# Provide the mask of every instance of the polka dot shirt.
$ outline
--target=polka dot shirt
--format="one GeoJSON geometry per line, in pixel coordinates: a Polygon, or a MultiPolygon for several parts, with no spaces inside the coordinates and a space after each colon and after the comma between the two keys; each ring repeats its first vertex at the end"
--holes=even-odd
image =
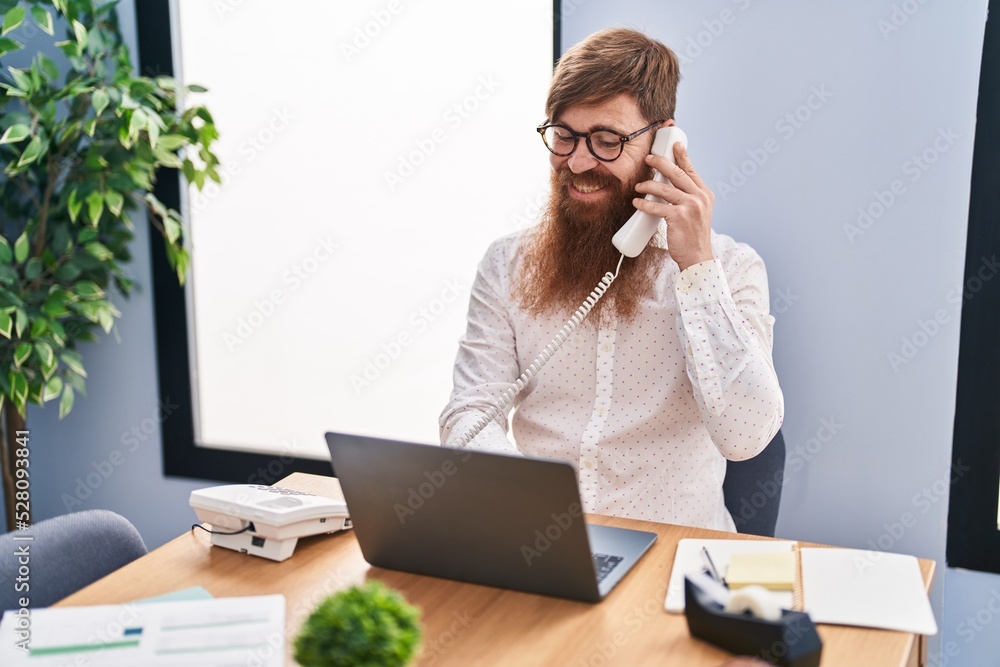
{"type": "MultiPolygon", "coordinates": [[[[783,399],[771,359],[773,318],[770,314],[764,261],[748,246],[712,232],[714,260],[688,267],[683,273],[668,256],[637,316],[629,322],[611,321],[598,326],[585,320],[516,398],[510,418],[511,441],[504,415],[490,422],[469,446],[570,461],[575,467],[586,512],[732,531],[736,529],[723,501],[722,487],[727,459],[740,460],[759,454],[777,431],[783,418],[783,399]]],[[[463,436],[546,346],[572,313],[538,317],[519,310],[508,296],[521,257],[520,232],[494,241],[481,263],[471,293],[467,330],[460,342],[454,373],[454,391],[440,419],[442,443],[453,443],[463,436]]]]}

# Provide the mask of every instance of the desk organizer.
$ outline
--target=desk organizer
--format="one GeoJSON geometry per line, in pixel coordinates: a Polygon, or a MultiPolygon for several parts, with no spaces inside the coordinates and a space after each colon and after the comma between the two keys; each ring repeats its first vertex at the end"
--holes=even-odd
{"type": "Polygon", "coordinates": [[[752,656],[783,667],[818,667],[821,661],[822,642],[810,617],[807,613],[784,610],[782,618],[774,621],[761,620],[746,613],[736,614],[725,612],[722,607],[711,599],[689,579],[685,577],[685,612],[690,634],[738,655],[752,656]]]}

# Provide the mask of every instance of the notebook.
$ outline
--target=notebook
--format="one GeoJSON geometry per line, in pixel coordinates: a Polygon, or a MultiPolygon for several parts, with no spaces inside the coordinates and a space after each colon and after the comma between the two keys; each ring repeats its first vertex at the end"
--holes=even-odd
{"type": "Polygon", "coordinates": [[[730,539],[683,539],[678,544],[664,605],[667,612],[680,613],[684,612],[684,575],[705,570],[707,564],[701,548],[706,547],[717,570],[725,578],[733,554],[790,552],[798,556],[797,581],[792,591],[772,591],[782,608],[806,611],[814,622],[886,629],[928,635],[936,634],[937,627],[917,558],[907,555],[830,547],[800,548],[795,541],[730,539]]]}
{"type": "Polygon", "coordinates": [[[347,434],[326,433],[334,473],[340,483],[364,558],[373,566],[595,603],[607,595],[657,539],[654,533],[585,523],[574,470],[567,462],[395,441],[347,434]]]}
{"type": "Polygon", "coordinates": [[[936,634],[938,629],[926,591],[917,559],[912,556],[892,553],[850,549],[818,548],[802,548],[801,553],[801,566],[803,607],[817,623],[839,624],[888,629],[927,635],[936,634]]]}

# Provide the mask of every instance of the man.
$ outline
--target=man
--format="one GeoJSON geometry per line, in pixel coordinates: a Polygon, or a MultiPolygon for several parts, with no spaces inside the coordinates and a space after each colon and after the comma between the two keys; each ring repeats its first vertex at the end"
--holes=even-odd
{"type": "Polygon", "coordinates": [[[475,425],[555,335],[606,272],[613,272],[621,259],[610,238],[637,208],[666,218],[650,245],[634,259],[625,259],[616,280],[586,320],[515,399],[510,442],[504,413],[489,421],[468,446],[572,461],[576,468],[585,511],[730,531],[736,529],[721,494],[727,459],[742,460],[759,454],[779,428],[783,415],[783,399],[771,361],[773,319],[770,315],[764,263],[751,248],[710,230],[714,196],[697,173],[684,147],[675,149],[676,167],[661,156],[648,156],[656,128],[673,123],[679,68],[675,54],[662,44],[632,30],[615,29],[598,32],[566,52],[556,68],[546,104],[547,121],[540,128],[552,165],[550,202],[539,226],[495,241],[481,263],[472,289],[467,331],[460,342],[452,396],[440,419],[442,443],[455,444],[475,425]],[[652,182],[653,168],[669,178],[670,184],[652,182]],[[658,194],[667,204],[643,200],[647,193],[658,194]]]}

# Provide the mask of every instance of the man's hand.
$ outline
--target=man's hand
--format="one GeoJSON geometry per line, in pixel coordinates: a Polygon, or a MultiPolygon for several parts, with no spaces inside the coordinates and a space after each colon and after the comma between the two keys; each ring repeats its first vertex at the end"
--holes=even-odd
{"type": "Polygon", "coordinates": [[[643,198],[635,198],[633,202],[636,208],[664,218],[667,225],[667,241],[669,254],[677,263],[681,271],[692,265],[713,259],[711,244],[711,221],[714,195],[695,170],[685,147],[679,141],[674,147],[676,166],[663,156],[648,155],[645,162],[669,179],[670,183],[658,183],[651,180],[638,183],[636,190],[643,195],[652,193],[670,204],[648,201],[643,198]]]}

